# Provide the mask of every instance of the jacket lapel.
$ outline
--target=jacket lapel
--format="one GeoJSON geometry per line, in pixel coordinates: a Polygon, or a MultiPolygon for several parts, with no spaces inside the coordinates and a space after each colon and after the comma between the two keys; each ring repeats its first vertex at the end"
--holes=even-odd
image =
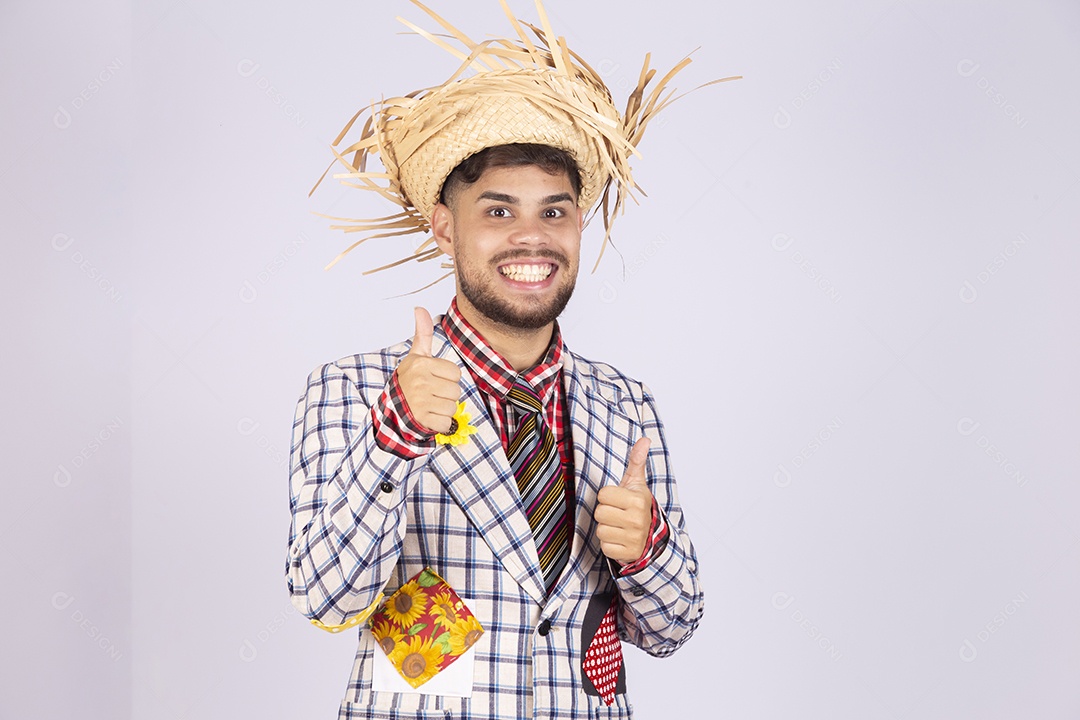
{"type": "Polygon", "coordinates": [[[603,486],[619,483],[625,470],[630,448],[640,433],[638,426],[622,409],[623,391],[605,379],[593,375],[590,368],[565,351],[563,365],[563,384],[570,416],[574,448],[575,515],[570,562],[553,591],[553,598],[563,599],[587,581],[588,574],[602,557],[599,541],[595,533],[594,515],[598,490],[603,486]]]}
{"type": "Polygon", "coordinates": [[[430,466],[511,576],[540,604],[545,604],[545,591],[535,543],[528,521],[521,507],[513,474],[501,443],[497,429],[488,416],[485,400],[470,373],[437,324],[433,342],[433,355],[454,361],[462,367],[462,399],[466,404],[465,411],[471,415],[470,424],[478,429],[462,445],[440,445],[430,454],[430,466]]]}

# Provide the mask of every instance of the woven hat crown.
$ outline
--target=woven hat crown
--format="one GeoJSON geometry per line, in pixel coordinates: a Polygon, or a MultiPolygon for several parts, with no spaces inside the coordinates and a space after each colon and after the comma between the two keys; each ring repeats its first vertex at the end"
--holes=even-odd
{"type": "MultiPolygon", "coordinates": [[[[579,103],[590,103],[599,117],[588,119],[595,124],[602,117],[614,129],[620,119],[617,110],[601,92],[581,81],[544,70],[509,70],[475,75],[439,89],[426,97],[407,113],[397,132],[404,134],[411,128],[430,128],[437,125],[438,129],[407,158],[397,157],[401,186],[406,196],[425,219],[429,220],[447,176],[459,163],[482,149],[499,145],[525,143],[548,145],[568,152],[577,164],[583,182],[578,205],[587,210],[595,204],[609,175],[602,170],[600,135],[564,108],[566,98],[575,97],[579,103]],[[516,87],[528,90],[530,94],[507,91],[516,87]],[[452,113],[447,121],[440,122],[448,113],[452,113]]],[[[400,144],[392,133],[387,147],[398,148],[400,144]]]]}

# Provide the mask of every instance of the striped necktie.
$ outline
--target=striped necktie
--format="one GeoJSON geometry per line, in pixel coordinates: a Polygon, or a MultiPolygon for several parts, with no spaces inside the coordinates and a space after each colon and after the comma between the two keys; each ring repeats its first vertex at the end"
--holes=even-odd
{"type": "Polygon", "coordinates": [[[516,478],[522,504],[534,536],[546,588],[549,593],[567,563],[569,552],[569,526],[566,509],[566,485],[559,453],[554,435],[543,419],[541,400],[529,385],[518,377],[507,395],[507,399],[519,413],[518,427],[507,448],[507,456],[516,478]]]}

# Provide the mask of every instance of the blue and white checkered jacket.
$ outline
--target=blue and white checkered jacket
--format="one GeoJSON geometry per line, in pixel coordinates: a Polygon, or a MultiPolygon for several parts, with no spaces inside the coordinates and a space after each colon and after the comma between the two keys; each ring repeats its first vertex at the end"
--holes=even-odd
{"type": "MultiPolygon", "coordinates": [[[[463,446],[440,445],[426,457],[408,461],[381,449],[373,438],[370,409],[411,344],[405,342],[378,352],[351,356],[315,369],[298,404],[291,455],[291,524],[286,574],[293,604],[306,616],[329,625],[342,624],[371,604],[380,592],[390,593],[428,565],[459,592],[487,631],[477,645],[468,697],[378,690],[373,679],[374,653],[381,653],[366,625],[360,627],[358,652],[339,718],[457,718],[483,720],[632,718],[627,693],[619,691],[612,706],[605,705],[581,671],[589,640],[586,618],[616,592],[620,598],[619,637],[655,656],[672,654],[694,631],[704,608],[694,549],[686,533],[661,424],[648,388],[608,366],[565,353],[563,378],[574,443],[576,512],[570,562],[547,598],[533,537],[517,496],[516,482],[478,388],[462,365],[462,398],[477,430],[463,446]],[[670,534],[665,550],[642,571],[615,579],[595,537],[593,514],[600,486],[620,483],[633,442],[643,434],[652,439],[646,468],[648,484],[668,522],[670,534]]],[[[462,363],[436,323],[432,355],[462,363]]]]}

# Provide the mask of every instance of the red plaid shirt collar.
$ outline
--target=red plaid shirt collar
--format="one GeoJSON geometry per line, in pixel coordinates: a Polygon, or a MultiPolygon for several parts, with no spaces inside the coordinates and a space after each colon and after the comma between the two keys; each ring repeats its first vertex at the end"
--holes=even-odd
{"type": "MultiPolygon", "coordinates": [[[[487,342],[468,322],[459,311],[455,297],[441,323],[449,342],[469,368],[481,390],[504,401],[507,394],[519,375],[501,355],[492,348],[487,342]]],[[[537,365],[520,374],[520,378],[530,385],[538,395],[545,407],[549,406],[561,372],[564,347],[557,321],[554,326],[551,342],[547,351],[537,365]]]]}

